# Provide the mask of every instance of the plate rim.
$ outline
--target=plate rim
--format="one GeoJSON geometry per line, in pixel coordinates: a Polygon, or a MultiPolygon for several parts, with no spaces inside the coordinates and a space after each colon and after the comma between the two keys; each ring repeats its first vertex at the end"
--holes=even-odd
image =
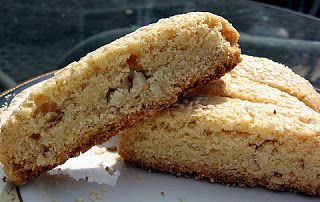
{"type": "Polygon", "coordinates": [[[30,83],[38,80],[43,78],[44,77],[51,75],[51,74],[53,75],[59,70],[54,70],[37,76],[22,82],[8,89],[7,89],[4,91],[0,93],[0,97],[2,97],[6,95],[7,94],[11,93],[11,92],[20,88],[30,83]]]}

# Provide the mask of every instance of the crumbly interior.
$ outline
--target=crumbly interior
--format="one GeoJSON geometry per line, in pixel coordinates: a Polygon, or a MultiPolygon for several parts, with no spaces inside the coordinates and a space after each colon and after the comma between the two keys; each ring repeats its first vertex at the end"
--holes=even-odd
{"type": "MultiPolygon", "coordinates": [[[[313,195],[320,195],[320,114],[305,104],[316,103],[315,100],[310,99],[305,103],[293,96],[279,88],[272,87],[254,79],[247,77],[241,72],[244,65],[252,72],[256,72],[256,65],[251,63],[253,59],[257,62],[257,58],[245,56],[242,62],[235,69],[218,80],[195,90],[179,103],[142,122],[137,123],[134,127],[121,132],[119,152],[126,162],[143,168],[183,175],[192,176],[199,179],[207,178],[213,181],[231,184],[243,184],[249,186],[261,185],[271,189],[282,190],[295,190],[313,195]]],[[[311,92],[308,85],[303,85],[298,87],[311,92]]],[[[291,92],[299,90],[292,87],[291,92]]]]}
{"type": "Polygon", "coordinates": [[[72,63],[55,74],[55,76],[38,89],[34,90],[22,104],[19,109],[15,110],[1,129],[0,142],[0,160],[4,164],[7,175],[17,185],[23,184],[28,179],[65,161],[69,158],[85,151],[95,144],[102,143],[122,129],[134,124],[136,120],[143,118],[175,102],[182,91],[191,86],[207,82],[210,79],[216,79],[234,67],[240,60],[240,51],[237,44],[238,34],[234,28],[224,19],[209,13],[202,13],[198,12],[175,16],[141,28],[130,34],[98,49],[82,58],[80,61],[72,63]]]}

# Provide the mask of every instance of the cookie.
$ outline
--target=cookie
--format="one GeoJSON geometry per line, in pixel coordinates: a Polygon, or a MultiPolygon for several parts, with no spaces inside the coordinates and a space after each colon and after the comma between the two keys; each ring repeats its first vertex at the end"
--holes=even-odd
{"type": "Polygon", "coordinates": [[[312,195],[320,195],[320,114],[316,111],[320,108],[319,95],[306,80],[293,73],[286,67],[267,59],[257,58],[250,56],[242,56],[242,62],[229,73],[218,80],[192,91],[182,100],[173,106],[142,122],[138,122],[135,126],[122,132],[119,147],[119,153],[127,163],[147,169],[194,177],[198,179],[208,179],[213,182],[251,186],[261,185],[274,190],[293,190],[312,195]],[[280,77],[273,77],[269,75],[279,75],[280,77]],[[281,77],[281,71],[286,75],[281,77]],[[281,83],[286,80],[286,84],[281,83]]]}
{"type": "Polygon", "coordinates": [[[7,177],[17,185],[22,185],[29,179],[65,162],[68,158],[76,156],[93,146],[104,142],[120,131],[133,125],[137,120],[145,118],[154,113],[175,103],[181,93],[191,87],[204,84],[210,80],[219,78],[226,72],[231,70],[240,60],[240,50],[238,46],[238,34],[228,21],[211,13],[199,12],[190,13],[174,16],[144,27],[88,54],[76,62],[70,64],[56,73],[54,77],[45,82],[42,86],[35,89],[5,121],[1,128],[0,137],[0,160],[4,167],[7,177]]]}

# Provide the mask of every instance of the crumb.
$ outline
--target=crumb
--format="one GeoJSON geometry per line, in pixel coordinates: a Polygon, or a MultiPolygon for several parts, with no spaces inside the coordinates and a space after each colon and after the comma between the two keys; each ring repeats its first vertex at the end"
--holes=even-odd
{"type": "Polygon", "coordinates": [[[277,113],[276,110],[275,111],[274,109],[273,114],[277,115],[275,114],[277,113]]]}
{"type": "Polygon", "coordinates": [[[3,176],[2,180],[3,182],[7,182],[7,180],[6,176],[3,176]]]}
{"type": "Polygon", "coordinates": [[[101,190],[104,192],[109,192],[110,190],[110,188],[108,187],[106,187],[101,190]]]}
{"type": "Polygon", "coordinates": [[[56,169],[59,171],[61,171],[61,168],[56,169]]]}
{"type": "Polygon", "coordinates": [[[117,151],[117,147],[115,146],[110,146],[112,147],[108,147],[107,150],[107,151],[112,152],[116,152],[117,151]]]}
{"type": "Polygon", "coordinates": [[[101,155],[105,153],[106,152],[106,148],[104,147],[98,148],[100,147],[96,148],[96,149],[93,153],[96,155],[101,155]]]}
{"type": "Polygon", "coordinates": [[[165,192],[161,191],[160,194],[163,198],[165,196],[165,192]]]}
{"type": "Polygon", "coordinates": [[[178,200],[180,201],[178,202],[186,202],[185,198],[181,197],[180,196],[178,200]]]}
{"type": "Polygon", "coordinates": [[[237,186],[242,187],[246,187],[246,185],[244,184],[240,184],[237,186]]]}
{"type": "Polygon", "coordinates": [[[126,9],[125,12],[127,15],[130,15],[134,12],[130,9],[126,9]]]}
{"type": "Polygon", "coordinates": [[[145,176],[139,175],[138,174],[136,178],[142,180],[145,178],[143,177],[145,176]]]}
{"type": "Polygon", "coordinates": [[[101,199],[101,197],[100,192],[98,192],[94,191],[90,193],[89,196],[90,200],[93,201],[101,199]]]}
{"type": "Polygon", "coordinates": [[[114,171],[111,167],[107,166],[106,166],[105,170],[111,175],[114,175],[115,171],[115,169],[114,171]]]}
{"type": "Polygon", "coordinates": [[[13,94],[7,94],[4,98],[8,100],[12,95],[13,94]]]}
{"type": "Polygon", "coordinates": [[[130,176],[130,175],[129,171],[125,170],[123,174],[125,174],[123,175],[127,177],[128,176],[130,176]]]}

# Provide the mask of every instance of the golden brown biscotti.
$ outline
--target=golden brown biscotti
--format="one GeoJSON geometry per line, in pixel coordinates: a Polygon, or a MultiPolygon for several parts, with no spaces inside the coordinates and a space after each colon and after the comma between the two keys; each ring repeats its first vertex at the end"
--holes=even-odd
{"type": "Polygon", "coordinates": [[[241,77],[248,78],[253,81],[263,84],[276,88],[289,94],[296,97],[303,102],[308,106],[318,112],[320,112],[320,96],[309,82],[303,78],[296,74],[289,68],[281,64],[265,58],[248,56],[249,55],[242,55],[242,57],[245,62],[239,64],[238,71],[231,72],[231,75],[240,75],[241,77]],[[251,68],[253,66],[256,68],[251,68]]]}
{"type": "MultiPolygon", "coordinates": [[[[270,81],[266,78],[260,80],[249,78],[247,70],[255,72],[261,69],[266,76],[276,74],[272,72],[265,73],[265,71],[287,71],[285,67],[266,59],[261,59],[248,56],[242,56],[242,62],[233,70],[217,81],[195,90],[189,94],[180,102],[142,122],[138,122],[135,126],[120,133],[119,153],[127,163],[147,169],[194,177],[198,179],[206,178],[214,182],[252,186],[261,185],[273,190],[294,190],[312,195],[320,195],[320,114],[306,105],[313,103],[314,109],[319,109],[319,105],[314,98],[319,96],[312,88],[310,84],[299,86],[306,92],[312,92],[305,96],[310,98],[303,101],[300,95],[301,91],[293,86],[286,92],[283,84],[277,84],[281,79],[274,81],[273,85],[267,85],[261,80],[270,81]],[[255,66],[266,64],[277,67],[263,69],[263,66],[255,66]],[[296,92],[296,97],[289,94],[291,92],[296,92]],[[256,61],[266,61],[260,64],[256,61]]],[[[295,75],[289,83],[303,83],[303,79],[295,75]]]]}
{"type": "Polygon", "coordinates": [[[0,140],[0,159],[4,166],[8,179],[19,185],[24,184],[29,179],[64,162],[69,158],[87,150],[92,146],[106,141],[121,130],[131,126],[138,120],[146,117],[174,103],[182,92],[192,86],[197,86],[210,80],[219,78],[226,72],[231,70],[240,60],[240,50],[238,46],[238,32],[224,19],[211,13],[199,12],[194,12],[163,19],[156,23],[144,27],[88,54],[79,61],[72,63],[58,72],[42,86],[32,91],[29,97],[12,114],[1,127],[0,140]]]}
{"type": "Polygon", "coordinates": [[[320,112],[320,95],[308,81],[293,72],[290,68],[266,58],[255,57],[247,55],[241,55],[242,61],[230,73],[223,76],[223,78],[212,82],[204,86],[192,90],[195,94],[202,95],[206,95],[210,94],[215,96],[232,97],[253,102],[270,103],[281,106],[290,107],[308,106],[317,112],[320,112]],[[296,102],[300,100],[302,102],[296,102]]]}

